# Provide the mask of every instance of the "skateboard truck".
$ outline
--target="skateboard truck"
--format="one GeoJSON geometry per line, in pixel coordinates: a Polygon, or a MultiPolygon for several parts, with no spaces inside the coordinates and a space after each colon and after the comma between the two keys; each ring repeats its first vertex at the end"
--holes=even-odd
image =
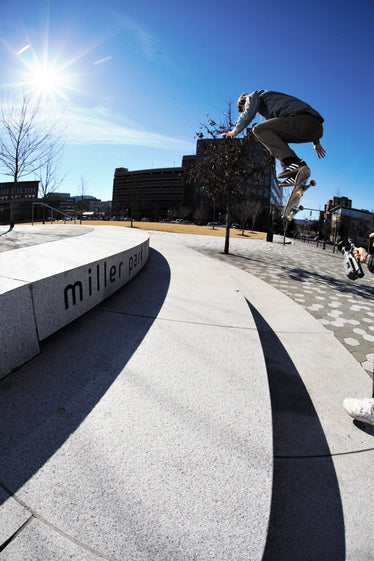
{"type": "Polygon", "coordinates": [[[339,242],[338,246],[338,250],[342,252],[344,256],[344,267],[346,275],[350,280],[355,280],[364,277],[364,273],[362,269],[361,265],[354,256],[354,252],[355,246],[352,240],[349,238],[339,242]]]}

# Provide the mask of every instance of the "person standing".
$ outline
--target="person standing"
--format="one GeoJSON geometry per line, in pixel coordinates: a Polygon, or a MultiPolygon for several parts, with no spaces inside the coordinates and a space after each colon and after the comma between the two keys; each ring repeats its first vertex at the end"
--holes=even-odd
{"type": "MultiPolygon", "coordinates": [[[[343,407],[348,414],[353,418],[362,422],[372,425],[374,425],[374,397],[372,398],[346,398],[343,402],[343,407]]],[[[354,250],[355,256],[358,261],[367,265],[369,271],[374,274],[374,254],[368,252],[365,248],[361,247],[354,250]]],[[[370,244],[374,244],[374,231],[370,236],[370,244]]]]}

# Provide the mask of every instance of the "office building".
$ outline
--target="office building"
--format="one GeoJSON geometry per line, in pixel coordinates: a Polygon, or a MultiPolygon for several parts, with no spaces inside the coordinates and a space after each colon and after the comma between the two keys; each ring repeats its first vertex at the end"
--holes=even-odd
{"type": "MultiPolygon", "coordinates": [[[[196,155],[184,156],[180,167],[131,171],[126,167],[116,168],[113,185],[113,214],[117,217],[132,217],[140,221],[143,217],[156,221],[162,219],[170,220],[177,217],[204,222],[211,220],[213,209],[213,202],[203,190],[199,188],[198,182],[191,182],[189,171],[199,161],[206,145],[212,142],[219,143],[223,140],[202,139],[197,142],[196,155]]],[[[256,139],[251,138],[247,144],[249,152],[249,159],[261,170],[251,179],[246,180],[245,193],[261,203],[261,218],[262,228],[266,229],[268,224],[270,208],[274,206],[279,206],[281,199],[281,191],[276,178],[274,161],[262,167],[264,160],[269,155],[264,147],[256,139]]],[[[225,209],[217,209],[222,217],[225,209]]],[[[232,142],[240,142],[237,138],[232,142]]]]}

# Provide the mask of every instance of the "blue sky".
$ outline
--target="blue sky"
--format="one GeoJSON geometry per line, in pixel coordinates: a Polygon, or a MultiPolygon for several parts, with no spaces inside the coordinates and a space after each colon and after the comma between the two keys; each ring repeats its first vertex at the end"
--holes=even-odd
{"type": "MultiPolygon", "coordinates": [[[[181,165],[182,155],[195,153],[195,134],[208,114],[219,120],[229,100],[235,101],[241,92],[259,89],[273,89],[297,96],[314,106],[325,118],[325,132],[322,143],[328,153],[324,160],[317,160],[311,144],[296,146],[297,154],[308,162],[317,185],[306,193],[303,200],[304,206],[319,209],[334,195],[347,196],[353,200],[353,207],[374,211],[373,132],[374,121],[373,50],[374,4],[372,0],[359,0],[349,3],[332,0],[244,2],[216,0],[158,0],[92,0],[88,1],[22,0],[12,3],[0,0],[0,91],[7,94],[30,88],[41,89],[45,95],[44,107],[52,108],[56,115],[63,108],[66,125],[66,143],[59,173],[66,178],[58,191],[80,194],[82,176],[86,184],[86,193],[105,200],[111,200],[115,167],[126,167],[131,170],[181,165]],[[35,72],[39,64],[49,69],[42,88],[42,77],[35,72]]],[[[1,182],[10,179],[0,175],[1,182]]]]}

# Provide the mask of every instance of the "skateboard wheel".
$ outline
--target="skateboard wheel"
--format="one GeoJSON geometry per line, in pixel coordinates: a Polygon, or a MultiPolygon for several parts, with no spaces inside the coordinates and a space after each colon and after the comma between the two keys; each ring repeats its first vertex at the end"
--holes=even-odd
{"type": "Polygon", "coordinates": [[[315,180],[311,180],[310,183],[311,186],[315,186],[316,185],[316,181],[315,180]]]}
{"type": "Polygon", "coordinates": [[[298,196],[301,197],[303,193],[303,190],[298,190],[297,193],[298,196]]]}

